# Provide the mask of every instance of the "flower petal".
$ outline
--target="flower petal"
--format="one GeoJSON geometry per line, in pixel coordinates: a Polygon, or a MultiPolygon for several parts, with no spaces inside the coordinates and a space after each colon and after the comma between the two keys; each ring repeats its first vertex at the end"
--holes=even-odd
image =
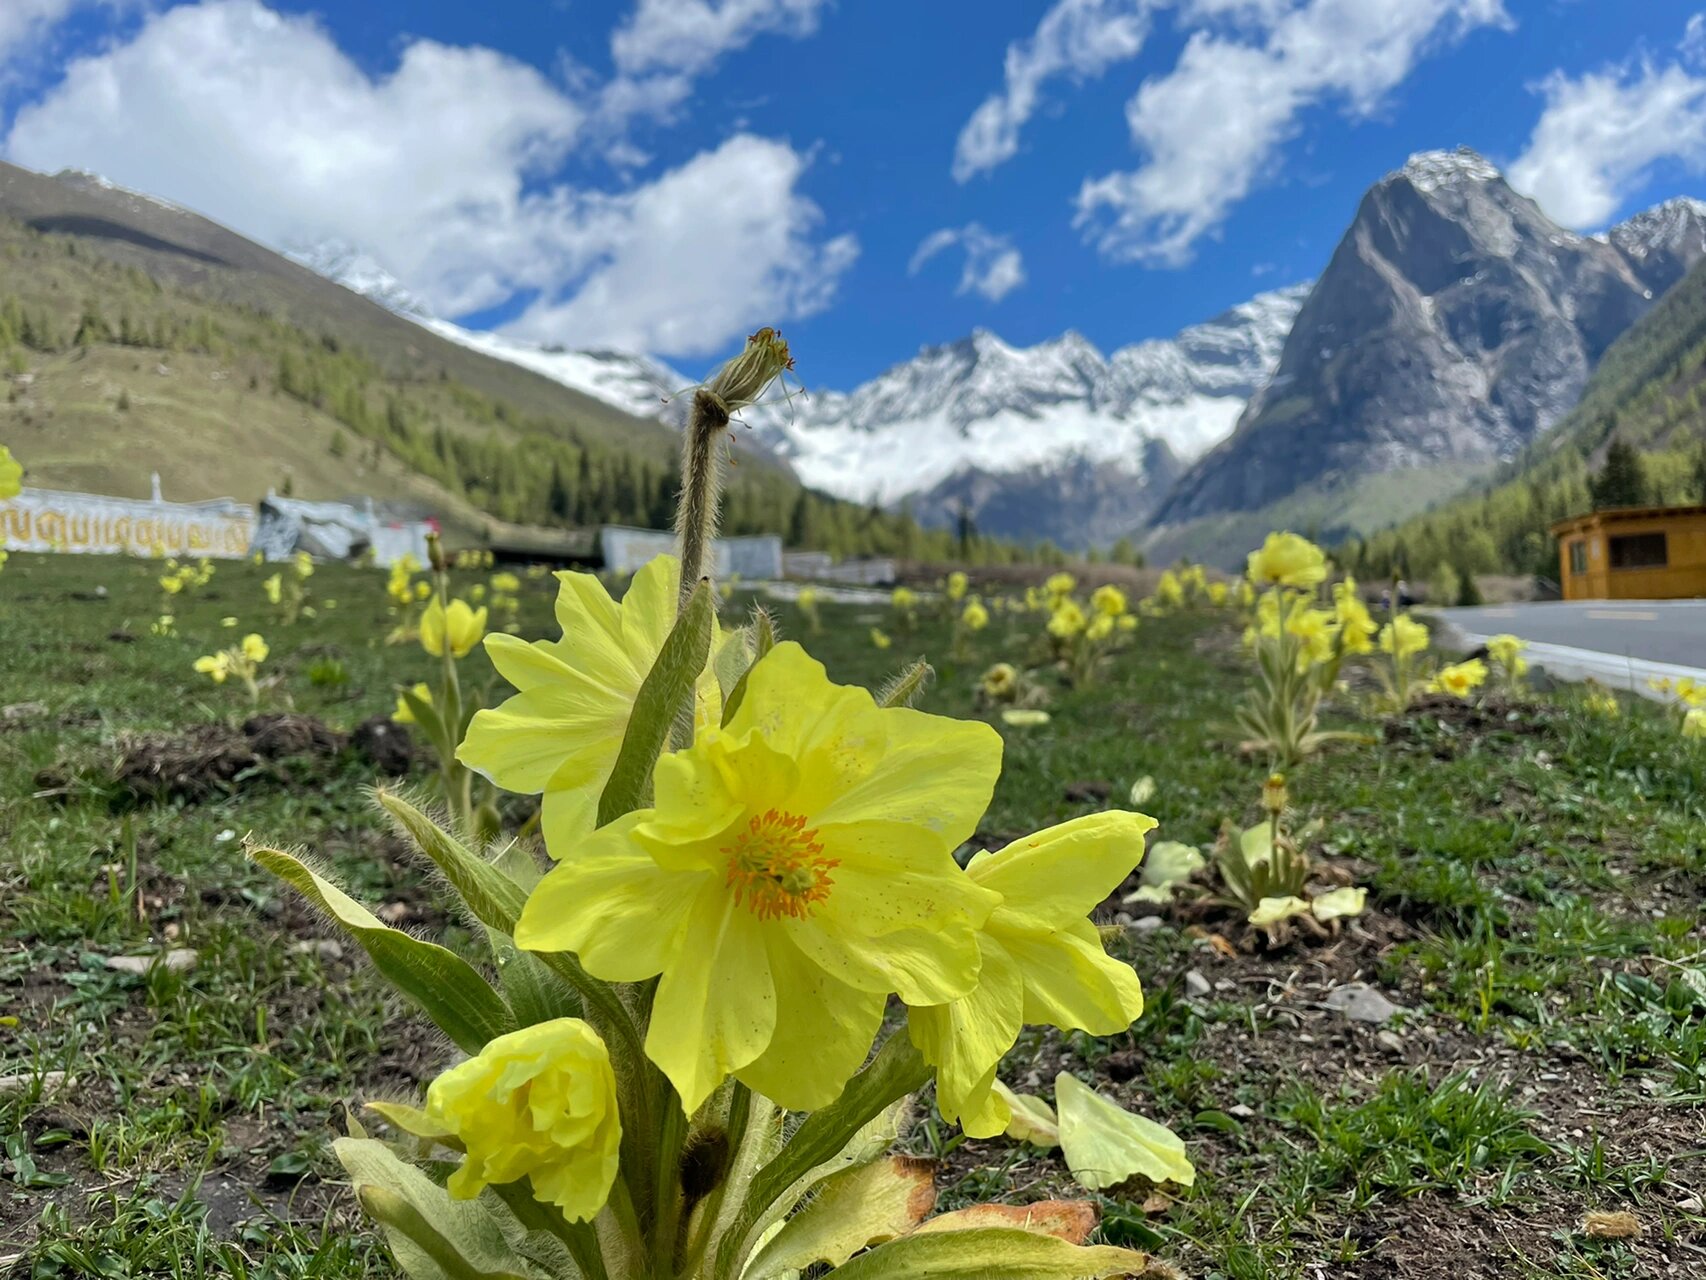
{"type": "Polygon", "coordinates": [[[883,1020],[886,1000],[882,993],[859,991],[829,975],[785,939],[772,934],[767,937],[767,950],[777,1003],[776,1029],[762,1055],[736,1073],[741,1081],[788,1110],[814,1110],[833,1102],[865,1060],[883,1020]]]}
{"type": "Polygon", "coordinates": [[[1008,1118],[1002,1106],[991,1097],[997,1066],[1016,1041],[1023,1024],[1024,987],[1019,968],[999,942],[985,935],[979,939],[982,961],[978,985],[968,996],[947,1005],[908,1009],[909,1034],[927,1062],[937,1068],[937,1106],[944,1119],[958,1122],[971,1137],[993,1137],[1003,1131],[1008,1118]]]}
{"type": "Polygon", "coordinates": [[[1001,931],[997,934],[1025,976],[1025,1022],[1053,1025],[1064,1030],[1083,1030],[1099,1036],[1124,1031],[1143,1013],[1142,985],[1131,966],[1106,954],[1094,925],[1082,920],[1071,928],[1047,935],[1001,931]]]}
{"type": "Polygon", "coordinates": [[[661,973],[680,946],[699,897],[722,898],[721,887],[708,872],[665,871],[628,838],[640,815],[633,813],[600,830],[578,857],[559,863],[531,892],[515,930],[516,945],[531,951],[574,951],[591,973],[608,981],[638,981],[661,973]]]}
{"type": "Polygon", "coordinates": [[[671,964],[656,989],[646,1043],[646,1053],[673,1083],[689,1116],[728,1076],[755,1062],[769,1045],[777,1024],[777,1002],[763,932],[756,917],[737,905],[731,893],[706,893],[697,898],[687,929],[694,952],[690,963],[671,964]]]}
{"type": "Polygon", "coordinates": [[[1081,817],[1011,843],[998,852],[979,854],[966,869],[972,880],[1003,895],[1002,914],[1014,914],[1037,927],[1055,930],[1090,915],[1127,877],[1144,857],[1146,833],[1158,825],[1154,819],[1140,813],[1113,811],[1081,817]]]}

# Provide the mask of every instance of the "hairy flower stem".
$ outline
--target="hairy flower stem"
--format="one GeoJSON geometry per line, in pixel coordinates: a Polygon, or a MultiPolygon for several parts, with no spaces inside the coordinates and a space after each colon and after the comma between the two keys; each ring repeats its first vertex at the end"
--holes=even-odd
{"type": "Polygon", "coordinates": [[[678,609],[685,607],[700,579],[709,576],[708,552],[716,531],[722,476],[717,447],[730,421],[729,411],[716,394],[702,387],[695,393],[682,446],[682,477],[677,509],[677,531],[680,548],[681,574],[678,609]]]}

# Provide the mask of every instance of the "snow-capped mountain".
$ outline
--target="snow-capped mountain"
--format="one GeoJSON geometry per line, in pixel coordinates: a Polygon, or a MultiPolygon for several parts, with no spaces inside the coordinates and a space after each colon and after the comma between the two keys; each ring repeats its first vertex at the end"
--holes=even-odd
{"type": "MultiPolygon", "coordinates": [[[[986,531],[1080,545],[1129,533],[1161,499],[1179,469],[1226,437],[1246,401],[1270,374],[1309,285],[1266,292],[1170,339],[1144,341],[1105,355],[1077,332],[1021,349],[982,329],[957,342],[928,348],[850,392],[822,390],[749,409],[741,415],[759,445],[790,463],[807,485],[851,500],[891,504],[911,499],[922,519],[939,522],[965,503],[986,531]]],[[[532,370],[630,413],[671,421],[680,415],[674,397],[692,381],[660,361],[632,353],[548,348],[436,318],[372,257],[342,245],[321,245],[293,252],[294,259],[455,342],[532,370]]]]}
{"type": "Polygon", "coordinates": [[[1229,434],[1243,405],[1270,374],[1308,285],[1265,293],[1171,339],[1142,342],[1105,355],[1076,331],[1028,348],[1015,348],[985,329],[948,345],[931,347],[849,393],[816,392],[789,405],[772,403],[742,415],[762,439],[810,485],[852,500],[890,503],[908,499],[927,522],[946,519],[948,505],[968,504],[986,532],[1049,537],[1076,545],[1137,526],[1182,463],[1195,458],[1229,434]],[[1095,502],[1083,496],[1090,475],[1097,477],[1095,502]],[[1020,490],[1026,495],[1022,512],[1009,509],[1020,490]]]}
{"type": "Polygon", "coordinates": [[[1606,232],[1602,238],[1619,250],[1655,297],[1667,290],[1706,254],[1706,201],[1688,197],[1677,197],[1636,215],[1606,232]]]}

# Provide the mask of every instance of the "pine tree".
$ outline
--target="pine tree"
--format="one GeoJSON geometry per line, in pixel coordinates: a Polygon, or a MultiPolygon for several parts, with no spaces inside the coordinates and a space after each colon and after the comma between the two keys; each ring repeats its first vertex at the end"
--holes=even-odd
{"type": "Polygon", "coordinates": [[[1590,483],[1590,492],[1595,510],[1622,507],[1639,507],[1649,502],[1650,488],[1641,455],[1634,446],[1623,440],[1613,440],[1607,450],[1604,463],[1590,483]]]}
{"type": "Polygon", "coordinates": [[[546,501],[547,512],[554,521],[565,524],[570,522],[573,512],[573,503],[564,478],[560,460],[553,462],[550,484],[546,501]]]}

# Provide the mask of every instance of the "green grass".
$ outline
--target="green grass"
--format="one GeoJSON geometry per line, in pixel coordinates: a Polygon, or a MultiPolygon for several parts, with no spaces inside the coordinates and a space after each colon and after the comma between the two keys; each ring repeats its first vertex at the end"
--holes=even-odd
{"type": "MultiPolygon", "coordinates": [[[[1706,947],[1698,910],[1706,880],[1706,756],[1651,707],[1598,719],[1569,692],[1481,727],[1436,711],[1371,726],[1382,742],[1313,759],[1289,780],[1300,818],[1322,823],[1313,851],[1371,888],[1371,913],[1333,942],[1223,956],[1200,935],[1237,929],[1171,912],[1160,929],[1119,931],[1112,944],[1144,977],[1149,1007],[1131,1032],[1105,1039],[1027,1031],[1003,1071],[1014,1086],[1047,1093],[1056,1070],[1073,1070],[1185,1136],[1200,1171],[1195,1189],[1146,1209],[1144,1192],[1103,1197],[1104,1230],[1206,1277],[1433,1276],[1497,1265],[1500,1276],[1643,1276],[1661,1248],[1687,1273],[1706,1221],[1675,1206],[1700,1186],[1706,947]],[[1331,985],[1373,981],[1409,1012],[1394,1027],[1399,1051],[1320,1006],[1331,985]],[[1649,1232],[1636,1244],[1588,1240],[1577,1228],[1582,1211],[1630,1208],[1649,1232]],[[1204,1000],[1184,991],[1192,968],[1216,985],[1204,1000]]],[[[247,715],[241,691],[194,675],[193,659],[252,627],[268,636],[280,697],[344,730],[394,705],[395,686],[430,677],[432,662],[412,646],[387,647],[382,574],[328,565],[313,577],[320,616],[287,629],[269,623],[257,566],[222,563],[208,588],[180,602],[177,637],[152,636],[158,567],[142,561],[15,556],[0,578],[0,705],[41,704],[0,724],[0,1002],[21,1024],[0,1032],[0,1073],[33,1079],[0,1102],[0,1251],[32,1276],[385,1275],[387,1266],[324,1148],[363,1098],[417,1096],[450,1051],[360,964],[303,946],[331,930],[240,856],[242,836],[307,847],[367,904],[402,904],[408,925],[459,947],[470,943],[363,795],[373,770],[352,756],[273,764],[202,802],[134,800],[103,781],[126,740],[247,715]],[[115,974],[105,957],[192,946],[200,961],[188,974],[115,974]],[[68,1071],[72,1089],[42,1092],[34,1077],[68,1071]]],[[[1224,728],[1246,672],[1226,621],[1188,616],[1148,621],[1094,689],[1066,690],[1045,670],[1053,722],[1043,729],[1004,729],[1006,767],[979,835],[990,845],[1123,799],[1134,779],[1152,775],[1164,836],[1207,845],[1223,820],[1254,821],[1263,765],[1230,749],[1224,728]]],[[[922,1121],[910,1146],[943,1159],[942,1204],[1079,1194],[1054,1156],[922,1121]]],[[[843,680],[877,685],[913,656],[947,654],[946,628],[931,620],[903,634],[880,605],[824,606],[825,635],[784,605],[780,620],[843,680]],[[887,653],[869,645],[872,624],[897,632],[887,653]]],[[[976,717],[975,683],[988,661],[1025,658],[1031,641],[999,615],[966,661],[940,660],[924,708],[976,717]]],[[[529,636],[551,630],[549,582],[527,581],[520,627],[529,636]]],[[[464,677],[495,700],[502,690],[478,654],[464,677]]],[[[505,802],[512,828],[527,820],[527,801],[505,802]]]]}

